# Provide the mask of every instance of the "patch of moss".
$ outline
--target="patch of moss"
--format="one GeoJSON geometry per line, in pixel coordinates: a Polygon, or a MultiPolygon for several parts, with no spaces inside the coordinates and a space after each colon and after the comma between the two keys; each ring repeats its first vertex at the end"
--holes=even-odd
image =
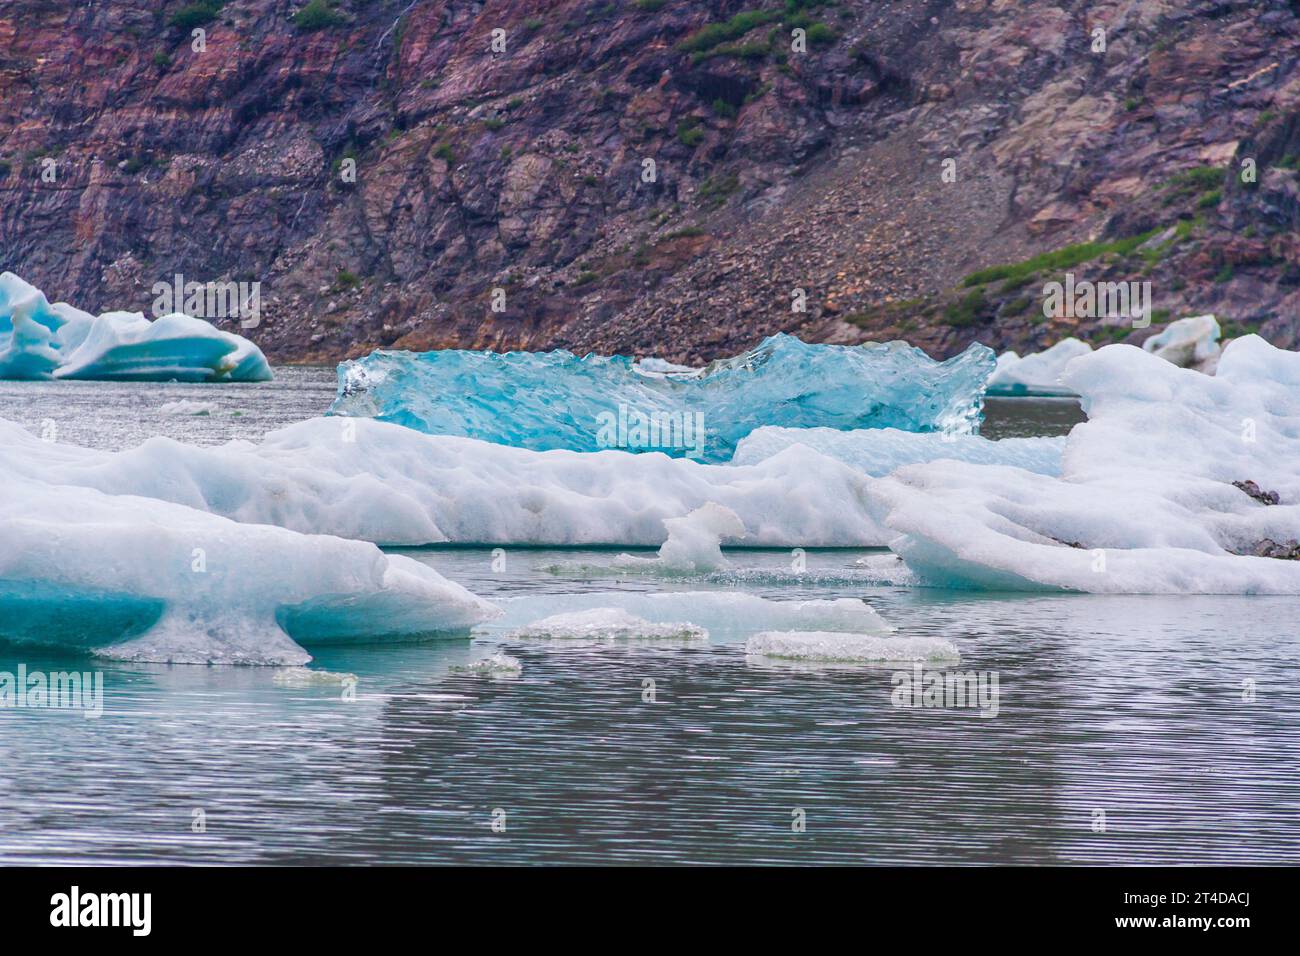
{"type": "Polygon", "coordinates": [[[960,328],[976,324],[986,315],[987,305],[982,288],[977,288],[946,307],[943,314],[944,320],[949,326],[960,328]]]}
{"type": "Polygon", "coordinates": [[[224,0],[200,0],[200,2],[191,3],[183,7],[171,16],[168,21],[169,25],[186,32],[210,22],[216,19],[224,3],[224,0]]]}
{"type": "Polygon", "coordinates": [[[303,32],[311,32],[334,27],[341,25],[347,21],[345,17],[333,10],[329,0],[311,0],[293,15],[292,21],[297,29],[303,32]]]}
{"type": "Polygon", "coordinates": [[[982,285],[996,281],[1016,281],[1041,271],[1060,271],[1098,258],[1107,254],[1126,256],[1157,233],[1158,228],[1138,235],[1108,242],[1091,241],[1068,246],[1032,257],[1019,263],[994,266],[973,273],[965,277],[962,284],[967,287],[982,285]]]}
{"type": "Polygon", "coordinates": [[[733,173],[725,175],[708,177],[701,185],[696,195],[697,202],[701,205],[715,207],[723,205],[729,196],[739,189],[739,178],[737,174],[733,173]]]}
{"type": "Polygon", "coordinates": [[[689,36],[678,44],[678,49],[683,52],[696,53],[707,51],[725,42],[737,39],[756,27],[779,20],[783,13],[779,10],[751,10],[739,12],[726,22],[708,24],[689,36]]]}

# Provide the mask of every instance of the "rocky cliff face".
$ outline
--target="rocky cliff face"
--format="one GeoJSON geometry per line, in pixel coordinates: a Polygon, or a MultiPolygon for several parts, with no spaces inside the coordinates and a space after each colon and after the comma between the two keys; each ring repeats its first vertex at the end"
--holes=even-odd
{"type": "Polygon", "coordinates": [[[945,355],[976,339],[998,347],[1037,348],[1072,333],[1100,342],[1144,335],[1124,321],[1043,315],[1042,285],[1069,272],[1089,281],[1149,281],[1156,321],[1212,310],[1234,331],[1259,330],[1279,344],[1300,347],[1300,203],[1296,202],[1300,160],[1300,20],[1287,0],[838,0],[312,0],[115,0],[0,0],[0,264],[82,308],[151,308],[153,283],[172,279],[261,281],[262,325],[247,333],[278,360],[333,360],[381,346],[612,349],[693,361],[733,353],[780,329],[831,342],[902,337],[945,355]]]}

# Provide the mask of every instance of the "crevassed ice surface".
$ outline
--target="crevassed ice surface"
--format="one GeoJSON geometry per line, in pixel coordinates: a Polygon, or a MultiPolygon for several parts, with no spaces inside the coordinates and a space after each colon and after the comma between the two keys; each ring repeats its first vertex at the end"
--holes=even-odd
{"type": "Polygon", "coordinates": [[[725,462],[741,439],[760,426],[855,428],[893,427],[909,431],[973,432],[981,417],[984,386],[996,363],[992,352],[978,343],[943,363],[902,342],[856,346],[814,345],[780,333],[748,352],[692,372],[649,372],[638,369],[630,356],[579,356],[566,351],[502,353],[450,350],[419,353],[379,351],[339,366],[339,393],[330,410],[333,414],[376,418],[432,434],[464,436],[530,449],[661,451],[674,456],[725,462]]]}
{"type": "Polygon", "coordinates": [[[152,322],[139,312],[112,311],[95,316],[63,303],[50,304],[43,293],[13,273],[0,273],[0,379],[75,379],[202,382],[271,380],[273,374],[261,350],[246,338],[217,329],[207,321],[179,313],[165,315],[152,322]]]}

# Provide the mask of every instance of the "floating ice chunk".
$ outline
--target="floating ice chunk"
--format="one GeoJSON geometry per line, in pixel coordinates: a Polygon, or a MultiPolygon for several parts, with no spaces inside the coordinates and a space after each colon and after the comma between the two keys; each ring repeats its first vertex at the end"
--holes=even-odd
{"type": "Polygon", "coordinates": [[[354,674],[301,667],[284,667],[276,670],[272,679],[276,686],[297,689],[322,686],[329,687],[342,687],[349,684],[356,685],[357,679],[354,674]]]}
{"type": "Polygon", "coordinates": [[[664,523],[713,502],[734,512],[746,526],[746,545],[802,547],[884,545],[889,537],[867,514],[868,478],[852,468],[803,448],[792,448],[754,466],[709,465],[655,454],[536,452],[462,438],[427,436],[398,426],[361,419],[322,418],[303,422],[268,435],[260,445],[191,446],[158,436],[127,452],[111,453],[45,442],[16,425],[0,421],[0,475],[158,498],[250,523],[273,524],[303,532],[332,534],[392,545],[442,543],[659,546],[668,538],[664,523]]]}
{"type": "Polygon", "coordinates": [[[1206,478],[1223,483],[1252,480],[1265,490],[1279,491],[1283,505],[1300,502],[1300,353],[1275,348],[1256,335],[1229,342],[1212,377],[1153,361],[1151,355],[1129,346],[1112,346],[1071,368],[1068,380],[1080,393],[1088,420],[1071,430],[1063,462],[1066,476],[1135,469],[1206,478]]]}
{"type": "Polygon", "coordinates": [[[165,403],[157,409],[160,414],[172,416],[208,416],[216,411],[216,406],[210,403],[182,400],[165,403]]]}
{"type": "Polygon", "coordinates": [[[506,354],[452,350],[417,353],[379,351],[339,366],[339,390],[331,414],[376,418],[432,434],[464,436],[535,450],[556,449],[591,451],[612,447],[721,461],[727,461],[739,440],[761,425],[846,428],[895,427],[915,431],[972,432],[981,417],[983,387],[995,364],[991,350],[974,344],[959,356],[940,363],[902,342],[856,346],[810,345],[788,335],[776,335],[746,353],[690,374],[643,374],[628,357],[577,356],[564,351],[506,354]]]}
{"type": "Polygon", "coordinates": [[[957,649],[949,641],[927,637],[882,637],[877,635],[814,631],[767,631],[755,635],[746,642],[746,654],[801,661],[859,663],[950,662],[961,660],[957,649]]]}
{"type": "Polygon", "coordinates": [[[1254,335],[1232,341],[1224,350],[1215,377],[1180,368],[1132,346],[1112,345],[1071,364],[1064,381],[1079,392],[1089,420],[1071,430],[1059,479],[1002,467],[943,462],[905,467],[872,487],[878,519],[900,534],[890,545],[924,581],[947,586],[1138,593],[1300,593],[1300,561],[1261,556],[1300,553],[1300,401],[1300,354],[1276,349],[1254,335]]]}
{"type": "Polygon", "coordinates": [[[656,558],[649,559],[626,554],[619,555],[614,564],[619,568],[627,570],[650,570],[670,573],[693,574],[715,571],[728,567],[730,563],[723,557],[720,546],[723,538],[737,539],[744,536],[745,526],[739,517],[730,509],[709,501],[684,517],[668,518],[663,521],[668,536],[656,558]]]}
{"type": "Polygon", "coordinates": [[[491,629],[507,631],[531,625],[540,618],[582,611],[618,609],[628,615],[654,623],[670,625],[685,620],[707,631],[712,637],[735,638],[766,630],[798,630],[843,631],[857,633],[888,633],[893,629],[863,600],[850,598],[791,601],[776,601],[737,591],[691,591],[654,593],[612,592],[581,595],[568,594],[524,597],[500,602],[505,616],[486,626],[491,629]]]}
{"type": "Polygon", "coordinates": [[[117,311],[94,316],[62,303],[50,304],[44,294],[12,273],[0,273],[0,378],[45,379],[49,378],[211,382],[216,381],[265,381],[273,377],[265,358],[256,345],[241,336],[221,331],[203,320],[175,312],[150,322],[143,314],[117,311]]]}
{"type": "Polygon", "coordinates": [[[501,677],[516,677],[522,674],[523,668],[522,663],[515,657],[501,653],[496,653],[463,665],[454,665],[449,669],[454,672],[465,673],[496,678],[501,677]]]}
{"type": "Polygon", "coordinates": [[[547,617],[511,632],[507,636],[514,639],[594,641],[604,643],[619,641],[698,641],[707,639],[709,633],[703,628],[688,622],[653,623],[617,607],[600,607],[587,610],[562,613],[547,617]]]}
{"type": "Polygon", "coordinates": [[[157,662],[302,665],[311,659],[300,642],[363,641],[463,633],[497,613],[493,607],[414,559],[385,555],[371,544],[321,536],[307,536],[268,526],[245,525],[158,500],[103,495],[92,490],[9,480],[0,502],[0,604],[7,612],[0,621],[0,638],[18,642],[71,646],[119,659],[157,662]]]}
{"type": "Polygon", "coordinates": [[[996,370],[989,383],[988,395],[1027,395],[1044,396],[1073,394],[1062,382],[1061,376],[1067,364],[1074,359],[1093,351],[1090,345],[1071,336],[1056,343],[1046,350],[1021,357],[1016,352],[1008,352],[998,356],[996,370]]]}
{"type": "Polygon", "coordinates": [[[884,476],[902,465],[946,459],[956,459],[975,463],[1012,465],[1042,474],[1059,475],[1066,438],[1060,437],[1014,438],[991,440],[979,436],[908,432],[890,428],[841,431],[825,428],[802,429],[765,427],[754,431],[740,442],[733,460],[735,464],[757,464],[794,445],[803,445],[873,476],[884,476]]]}
{"type": "Polygon", "coordinates": [[[1201,367],[1217,358],[1220,352],[1219,338],[1221,333],[1220,327],[1213,313],[1173,321],[1159,333],[1145,340],[1142,345],[1143,349],[1180,367],[1201,367]]]}

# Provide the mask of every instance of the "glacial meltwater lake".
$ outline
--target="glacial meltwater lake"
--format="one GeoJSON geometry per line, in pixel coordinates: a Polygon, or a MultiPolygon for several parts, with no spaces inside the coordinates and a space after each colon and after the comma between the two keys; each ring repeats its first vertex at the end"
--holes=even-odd
{"type": "MultiPolygon", "coordinates": [[[[1114,596],[975,593],[874,585],[856,561],[879,550],[810,550],[800,571],[788,550],[728,550],[734,570],[702,580],[561,575],[541,568],[562,563],[609,564],[618,551],[465,548],[404,550],[504,608],[507,615],[468,640],[403,645],[313,648],[313,669],[356,676],[355,692],[276,669],[129,664],[0,645],[0,672],[102,671],[105,713],[94,720],[72,711],[0,708],[0,863],[703,863],[1188,863],[1300,863],[1300,694],[1296,680],[1300,624],[1295,597],[1114,596]],[[746,656],[745,641],[761,623],[724,612],[705,642],[593,643],[508,639],[508,629],[557,611],[598,607],[656,592],[684,618],[711,603],[699,594],[742,591],[771,599],[862,598],[905,636],[941,637],[959,648],[962,670],[997,676],[997,709],[894,706],[895,667],[837,667],[746,656]],[[521,674],[480,674],[456,669],[499,652],[519,660],[521,674]]],[[[272,428],[321,413],[334,395],[333,370],[282,368],[273,384],[223,385],[0,382],[3,416],[66,442],[116,450],[161,433],[193,443],[258,438],[272,428]],[[212,405],[207,415],[160,411],[180,400],[212,405]]],[[[991,401],[985,436],[1061,435],[1082,416],[1071,400],[991,401]]]]}

